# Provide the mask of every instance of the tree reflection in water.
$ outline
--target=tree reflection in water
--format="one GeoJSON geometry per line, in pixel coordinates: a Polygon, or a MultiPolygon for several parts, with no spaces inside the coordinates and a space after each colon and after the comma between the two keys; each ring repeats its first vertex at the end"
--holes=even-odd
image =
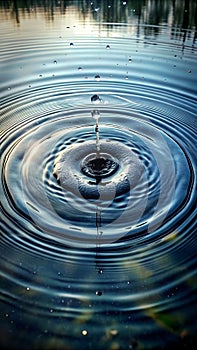
{"type": "Polygon", "coordinates": [[[0,2],[0,8],[2,13],[6,18],[10,15],[16,23],[20,24],[20,16],[24,17],[31,16],[31,13],[36,13],[36,11],[42,9],[47,21],[55,21],[55,15],[58,11],[63,16],[67,10],[71,6],[83,16],[84,20],[91,14],[92,18],[97,22],[111,23],[115,24],[119,23],[132,24],[133,18],[137,19],[138,25],[146,25],[146,34],[153,34],[153,30],[157,34],[160,30],[159,26],[166,25],[180,29],[196,29],[197,23],[196,25],[197,9],[196,0],[187,0],[183,1],[171,0],[129,0],[125,1],[119,0],[98,0],[90,2],[89,0],[30,0],[28,1],[22,0],[4,1],[4,0],[0,2]],[[148,25],[155,26],[150,28],[148,25]]]}

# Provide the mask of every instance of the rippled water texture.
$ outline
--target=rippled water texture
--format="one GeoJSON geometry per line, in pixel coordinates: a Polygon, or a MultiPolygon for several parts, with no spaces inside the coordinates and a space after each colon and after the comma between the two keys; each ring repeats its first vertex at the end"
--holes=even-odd
{"type": "MultiPolygon", "coordinates": [[[[196,277],[197,250],[196,231],[196,144],[197,54],[194,25],[183,30],[169,22],[176,15],[170,12],[172,2],[168,1],[169,11],[167,22],[147,24],[145,20],[149,8],[146,1],[137,15],[133,2],[119,2],[123,20],[116,21],[114,16],[119,7],[109,2],[87,3],[87,13],[74,6],[83,2],[71,1],[67,9],[61,1],[53,9],[52,20],[48,18],[42,7],[32,6],[28,11],[15,7],[2,8],[0,13],[2,33],[0,46],[1,72],[1,204],[2,211],[1,236],[1,348],[26,349],[171,349],[177,346],[181,349],[193,349],[196,339],[197,282],[196,277]],[[108,21],[103,17],[108,10],[108,21]],[[16,20],[10,20],[14,12],[16,20]]],[[[191,18],[191,9],[196,9],[192,0],[184,18],[191,18]]]]}

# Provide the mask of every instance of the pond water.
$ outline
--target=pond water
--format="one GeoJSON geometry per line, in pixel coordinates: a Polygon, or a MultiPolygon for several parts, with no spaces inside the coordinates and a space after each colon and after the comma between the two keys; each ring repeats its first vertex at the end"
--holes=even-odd
{"type": "Polygon", "coordinates": [[[1,70],[1,205],[2,213],[0,253],[1,265],[1,333],[0,337],[1,349],[140,349],[193,349],[196,342],[197,273],[196,206],[196,164],[197,56],[195,15],[197,8],[195,1],[49,1],[0,1],[1,38],[0,44],[1,70]]]}

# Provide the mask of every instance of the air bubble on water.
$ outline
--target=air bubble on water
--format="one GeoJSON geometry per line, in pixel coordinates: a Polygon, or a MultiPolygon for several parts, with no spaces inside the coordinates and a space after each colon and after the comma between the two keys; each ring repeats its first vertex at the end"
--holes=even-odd
{"type": "Polygon", "coordinates": [[[81,71],[82,69],[81,65],[80,67],[79,65],[78,70],[81,71]]]}
{"type": "Polygon", "coordinates": [[[96,81],[100,81],[100,75],[95,75],[95,79],[96,81]]]}
{"type": "Polygon", "coordinates": [[[132,62],[132,59],[130,58],[127,60],[130,62],[132,62]]]}
{"type": "Polygon", "coordinates": [[[74,42],[73,44],[71,41],[70,46],[74,46],[74,42]]]}
{"type": "Polygon", "coordinates": [[[110,45],[106,45],[106,49],[110,49],[110,45]]]}
{"type": "Polygon", "coordinates": [[[54,60],[53,63],[56,64],[57,64],[57,60],[54,60]]]}

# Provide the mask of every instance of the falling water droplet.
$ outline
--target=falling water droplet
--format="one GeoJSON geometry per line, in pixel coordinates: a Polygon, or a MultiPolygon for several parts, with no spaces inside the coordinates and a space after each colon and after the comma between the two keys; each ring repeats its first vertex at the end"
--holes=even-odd
{"type": "Polygon", "coordinates": [[[95,110],[91,111],[91,114],[94,119],[98,120],[100,117],[100,112],[98,110],[95,110]]]}
{"type": "Polygon", "coordinates": [[[91,102],[95,104],[98,104],[102,102],[102,100],[99,96],[99,95],[96,94],[91,97],[91,102]]]}

